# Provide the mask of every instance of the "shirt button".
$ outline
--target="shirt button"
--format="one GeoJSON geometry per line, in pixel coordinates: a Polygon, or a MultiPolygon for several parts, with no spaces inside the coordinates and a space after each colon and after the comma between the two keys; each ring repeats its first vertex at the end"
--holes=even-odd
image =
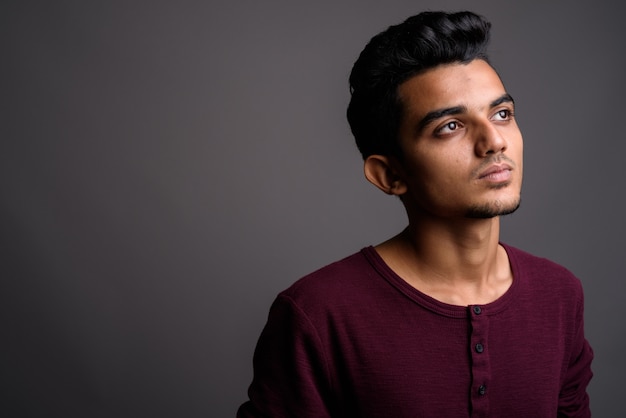
{"type": "Polygon", "coordinates": [[[473,308],[473,312],[477,315],[481,314],[482,311],[480,306],[474,306],[473,308]]]}
{"type": "Polygon", "coordinates": [[[480,395],[482,396],[485,395],[486,391],[486,387],[483,385],[481,385],[478,389],[479,396],[480,395]]]}
{"type": "Polygon", "coordinates": [[[479,343],[475,345],[475,349],[477,353],[482,353],[484,350],[484,346],[481,344],[479,343]]]}

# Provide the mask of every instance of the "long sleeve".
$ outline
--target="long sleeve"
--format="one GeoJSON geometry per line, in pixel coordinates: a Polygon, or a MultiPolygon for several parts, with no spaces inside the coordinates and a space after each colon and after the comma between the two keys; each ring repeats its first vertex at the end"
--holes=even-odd
{"type": "Polygon", "coordinates": [[[253,361],[254,367],[254,377],[248,392],[250,400],[241,406],[237,414],[237,418],[260,417],[279,418],[283,417],[316,418],[330,417],[329,406],[329,380],[328,365],[321,347],[319,337],[308,318],[289,297],[280,294],[270,309],[268,321],[261,335],[256,348],[253,361]]]}
{"type": "Polygon", "coordinates": [[[591,364],[593,357],[593,351],[584,335],[583,295],[581,291],[580,303],[576,320],[576,329],[573,340],[571,355],[568,366],[559,396],[559,401],[558,418],[587,418],[591,416],[589,402],[589,398],[586,389],[592,377],[591,364]]]}
{"type": "Polygon", "coordinates": [[[249,400],[239,408],[238,417],[299,418],[359,417],[376,418],[452,417],[463,416],[586,418],[590,416],[586,388],[592,376],[590,365],[593,353],[584,337],[582,284],[572,273],[550,261],[507,247],[515,280],[506,293],[493,302],[469,308],[440,302],[412,287],[389,268],[371,246],[362,251],[303,277],[279,295],[272,306],[254,355],[254,377],[249,389],[249,400]]]}

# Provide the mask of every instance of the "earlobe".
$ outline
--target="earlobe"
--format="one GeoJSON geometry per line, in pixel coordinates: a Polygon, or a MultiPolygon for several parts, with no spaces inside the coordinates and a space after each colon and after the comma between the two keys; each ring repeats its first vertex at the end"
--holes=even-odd
{"type": "Polygon", "coordinates": [[[378,155],[371,155],[364,161],[364,174],[368,181],[387,194],[392,195],[403,195],[406,191],[406,186],[402,178],[394,167],[389,157],[378,155]]]}

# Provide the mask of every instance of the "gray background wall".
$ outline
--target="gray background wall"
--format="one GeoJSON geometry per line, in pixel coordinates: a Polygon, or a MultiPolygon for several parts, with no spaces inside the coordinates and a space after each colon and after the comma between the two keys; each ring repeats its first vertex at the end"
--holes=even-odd
{"type": "Polygon", "coordinates": [[[493,21],[492,59],[517,102],[517,116],[526,140],[525,182],[522,209],[504,221],[503,240],[566,265],[583,280],[587,298],[586,331],[596,353],[591,394],[595,417],[613,417],[623,409],[626,342],[624,180],[626,98],[623,8],[608,1],[581,2],[425,1],[269,1],[38,2],[4,1],[0,7],[0,279],[0,415],[14,417],[228,417],[246,397],[253,349],[275,294],[307,272],[388,237],[403,228],[406,219],[398,202],[373,189],[362,177],[360,160],[344,117],[348,96],[347,75],[358,53],[373,34],[421,10],[471,8],[493,21]]]}

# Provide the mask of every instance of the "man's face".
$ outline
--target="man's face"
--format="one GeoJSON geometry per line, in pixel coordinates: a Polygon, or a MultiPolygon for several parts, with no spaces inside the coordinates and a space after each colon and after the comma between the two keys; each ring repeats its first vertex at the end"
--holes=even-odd
{"type": "Polygon", "coordinates": [[[403,104],[404,112],[399,134],[403,157],[400,163],[400,169],[407,188],[403,200],[409,209],[444,217],[488,218],[513,212],[519,206],[522,181],[522,165],[523,143],[522,136],[514,118],[514,104],[494,69],[483,60],[475,60],[467,64],[450,64],[437,67],[408,80],[399,87],[399,97],[403,104]]]}

